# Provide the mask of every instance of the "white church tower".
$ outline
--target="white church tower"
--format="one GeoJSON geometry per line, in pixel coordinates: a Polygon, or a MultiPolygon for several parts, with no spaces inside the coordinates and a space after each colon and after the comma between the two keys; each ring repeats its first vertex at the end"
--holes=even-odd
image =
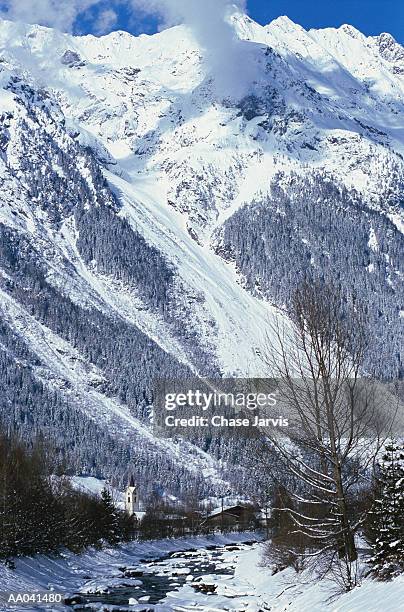
{"type": "Polygon", "coordinates": [[[140,511],[140,501],[138,488],[134,480],[133,476],[131,476],[129,482],[126,492],[125,502],[126,512],[132,517],[135,513],[140,511]]]}

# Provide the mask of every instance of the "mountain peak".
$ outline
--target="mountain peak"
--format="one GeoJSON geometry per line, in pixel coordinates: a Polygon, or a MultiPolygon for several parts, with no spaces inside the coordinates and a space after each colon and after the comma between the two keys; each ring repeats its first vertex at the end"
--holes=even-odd
{"type": "Polygon", "coordinates": [[[395,72],[398,74],[404,74],[404,49],[390,33],[383,33],[374,38],[378,46],[379,52],[383,59],[391,63],[395,64],[395,72]]]}
{"type": "Polygon", "coordinates": [[[389,33],[385,32],[383,32],[376,38],[380,41],[382,41],[386,43],[387,44],[397,44],[397,42],[395,38],[389,33]]]}
{"type": "Polygon", "coordinates": [[[340,31],[344,32],[353,38],[360,38],[365,36],[358,29],[353,26],[349,24],[344,24],[338,28],[338,31],[340,31]]]}
{"type": "Polygon", "coordinates": [[[269,23],[267,27],[274,27],[272,26],[278,27],[284,30],[293,30],[300,29],[304,30],[305,29],[301,26],[292,21],[288,16],[284,15],[282,15],[273,20],[269,23]]]}
{"type": "Polygon", "coordinates": [[[270,23],[280,25],[286,25],[294,27],[297,25],[286,15],[282,15],[278,17],[270,22],[270,23]]]}

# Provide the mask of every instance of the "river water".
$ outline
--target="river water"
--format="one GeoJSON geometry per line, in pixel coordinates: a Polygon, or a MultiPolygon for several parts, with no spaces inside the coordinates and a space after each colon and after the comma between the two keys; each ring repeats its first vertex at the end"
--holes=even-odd
{"type": "Polygon", "coordinates": [[[122,577],[116,578],[116,574],[109,580],[108,575],[100,582],[100,586],[89,589],[96,592],[86,592],[86,586],[70,604],[75,611],[124,610],[183,610],[192,609],[196,610],[212,609],[202,604],[208,600],[214,599],[218,584],[233,578],[238,556],[252,547],[256,542],[221,546],[210,546],[206,548],[172,553],[158,559],[142,559],[136,566],[119,568],[122,577]],[[186,601],[192,599],[192,606],[186,608],[186,601]],[[181,596],[184,591],[184,602],[181,596]]]}

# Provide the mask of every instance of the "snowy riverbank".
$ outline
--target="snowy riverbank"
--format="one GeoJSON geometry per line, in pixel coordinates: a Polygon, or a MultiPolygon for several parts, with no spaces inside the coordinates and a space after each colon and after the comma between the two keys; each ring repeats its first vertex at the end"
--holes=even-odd
{"type": "Polygon", "coordinates": [[[362,585],[348,593],[335,597],[335,584],[325,580],[313,580],[312,576],[304,572],[298,574],[292,569],[287,569],[272,576],[267,568],[261,567],[262,545],[259,544],[249,550],[241,553],[235,572],[235,580],[240,584],[244,583],[253,588],[255,594],[263,609],[273,612],[346,612],[397,612],[404,608],[404,575],[391,582],[378,582],[367,578],[363,580],[362,585]]]}
{"type": "MultiPolygon", "coordinates": [[[[198,536],[154,541],[134,542],[115,548],[108,548],[101,550],[92,549],[80,555],[67,552],[58,557],[39,556],[31,558],[22,558],[15,561],[16,568],[12,570],[0,564],[0,592],[11,592],[31,593],[50,590],[64,594],[77,592],[82,589],[89,580],[103,582],[107,576],[119,573],[119,567],[136,565],[142,559],[163,557],[171,553],[215,546],[224,546],[259,539],[260,535],[252,532],[232,533],[221,535],[198,536]]],[[[34,609],[38,610],[44,608],[32,608],[24,606],[24,610],[34,609]]]]}
{"type": "MultiPolygon", "coordinates": [[[[16,570],[0,568],[0,591],[34,592],[51,589],[64,594],[81,593],[83,600],[76,610],[119,610],[167,612],[193,610],[215,612],[227,610],[257,612],[262,609],[276,612],[398,612],[404,600],[404,575],[391,583],[381,583],[368,579],[350,593],[336,597],[333,583],[315,580],[307,573],[297,574],[290,568],[272,576],[269,568],[262,566],[262,543],[250,543],[260,537],[253,533],[244,533],[183,538],[140,543],[136,542],[114,549],[87,552],[78,556],[69,553],[59,558],[38,557],[34,559],[21,559],[16,562],[16,570]]],[[[44,607],[24,607],[20,610],[44,610],[44,607]]]]}

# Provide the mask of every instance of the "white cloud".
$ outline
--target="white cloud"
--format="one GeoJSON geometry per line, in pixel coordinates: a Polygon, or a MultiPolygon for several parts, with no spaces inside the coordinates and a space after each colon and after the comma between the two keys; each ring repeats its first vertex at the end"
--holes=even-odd
{"type": "Polygon", "coordinates": [[[33,23],[56,28],[65,31],[71,31],[76,20],[79,15],[88,9],[100,3],[100,0],[5,0],[0,2],[1,12],[1,16],[8,19],[28,23],[33,23]]]}
{"type": "Polygon", "coordinates": [[[249,70],[248,61],[248,55],[243,44],[238,38],[228,18],[238,10],[245,10],[247,0],[131,0],[133,7],[145,13],[159,15],[164,26],[169,26],[178,23],[184,23],[190,27],[203,53],[206,62],[211,73],[214,77],[219,89],[222,94],[231,93],[241,94],[239,84],[246,79],[242,73],[249,70]]]}
{"type": "Polygon", "coordinates": [[[106,9],[102,10],[98,16],[94,25],[94,34],[101,35],[110,32],[113,28],[117,22],[118,16],[116,12],[112,9],[106,9]]]}

